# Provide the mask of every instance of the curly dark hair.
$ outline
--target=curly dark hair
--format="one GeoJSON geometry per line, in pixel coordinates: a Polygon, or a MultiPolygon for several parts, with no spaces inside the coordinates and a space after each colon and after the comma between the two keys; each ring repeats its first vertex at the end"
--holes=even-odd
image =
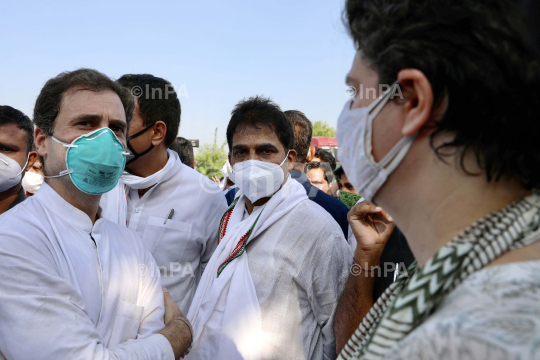
{"type": "Polygon", "coordinates": [[[126,121],[129,126],[133,114],[134,104],[132,96],[128,91],[104,74],[92,69],[83,68],[69,72],[64,72],[46,82],[39,95],[36,101],[34,109],[34,124],[39,127],[48,135],[53,135],[55,120],[59,113],[61,108],[64,93],[74,89],[88,90],[97,92],[106,90],[110,90],[116,93],[119,97],[123,105],[126,117],[126,121]]]}
{"type": "Polygon", "coordinates": [[[528,189],[540,187],[540,152],[538,148],[540,88],[539,65],[534,51],[526,41],[524,14],[515,0],[347,0],[344,18],[357,48],[368,62],[379,74],[379,83],[390,84],[394,82],[399,71],[406,68],[414,68],[422,71],[432,85],[435,108],[447,97],[449,104],[444,115],[436,121],[434,131],[431,135],[431,146],[441,160],[449,154],[459,154],[462,169],[469,174],[464,164],[465,154],[470,151],[475,155],[477,163],[485,173],[488,182],[497,181],[503,177],[517,179],[528,189]],[[434,139],[442,133],[453,134],[453,140],[434,147],[434,139]]]}

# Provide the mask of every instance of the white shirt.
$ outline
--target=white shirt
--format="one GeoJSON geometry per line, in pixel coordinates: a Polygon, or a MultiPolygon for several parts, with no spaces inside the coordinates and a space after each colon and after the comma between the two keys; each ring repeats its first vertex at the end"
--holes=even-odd
{"type": "Polygon", "coordinates": [[[529,261],[512,263],[485,268],[473,274],[448,294],[432,315],[386,354],[384,360],[405,360],[412,359],[435,360],[535,360],[540,359],[540,261],[529,261]]]}
{"type": "Polygon", "coordinates": [[[339,297],[346,284],[353,255],[340,227],[324,209],[311,201],[304,201],[262,233],[250,241],[246,248],[250,272],[260,305],[263,336],[263,359],[297,360],[301,359],[318,360],[337,358],[333,321],[339,297]]]}
{"type": "MultiPolygon", "coordinates": [[[[172,298],[183,312],[187,313],[205,266],[217,246],[218,230],[221,218],[227,209],[226,199],[216,184],[195,170],[177,161],[171,169],[165,174],[160,182],[149,190],[140,199],[137,190],[127,188],[127,227],[138,233],[143,242],[153,255],[160,270],[162,283],[168,290],[172,298]],[[167,219],[171,209],[175,209],[171,218],[167,219]]],[[[102,199],[101,205],[106,208],[107,194],[102,199]]]]}
{"type": "Polygon", "coordinates": [[[8,360],[47,359],[174,359],[172,348],[166,337],[155,333],[163,328],[164,304],[159,274],[153,259],[136,234],[105,219],[98,219],[94,225],[86,214],[69,204],[45,182],[37,193],[0,217],[0,351],[8,360]]]}

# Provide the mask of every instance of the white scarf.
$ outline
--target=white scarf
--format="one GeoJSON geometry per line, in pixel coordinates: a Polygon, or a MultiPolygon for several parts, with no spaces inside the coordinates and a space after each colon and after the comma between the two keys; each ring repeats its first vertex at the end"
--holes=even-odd
{"type": "Polygon", "coordinates": [[[130,174],[126,172],[120,177],[118,185],[106,194],[105,206],[102,210],[102,216],[108,220],[115,222],[120,225],[126,226],[127,220],[127,193],[129,190],[126,186],[132,189],[146,189],[170,178],[169,173],[178,166],[181,166],[181,162],[178,155],[175,151],[168,149],[168,160],[166,164],[162,169],[151,175],[145,178],[130,174]]]}
{"type": "Polygon", "coordinates": [[[285,184],[266,204],[242,221],[245,205],[245,197],[240,193],[238,202],[232,211],[224,238],[220,242],[206,267],[187,316],[194,328],[194,340],[193,349],[186,359],[195,360],[219,359],[236,360],[242,359],[249,360],[260,359],[262,346],[262,326],[260,308],[255,289],[249,270],[247,251],[229,263],[217,277],[219,266],[224,263],[240,240],[252,227],[258,216],[259,218],[248,241],[252,240],[288,213],[303,201],[308,200],[304,187],[289,176],[285,184]]]}

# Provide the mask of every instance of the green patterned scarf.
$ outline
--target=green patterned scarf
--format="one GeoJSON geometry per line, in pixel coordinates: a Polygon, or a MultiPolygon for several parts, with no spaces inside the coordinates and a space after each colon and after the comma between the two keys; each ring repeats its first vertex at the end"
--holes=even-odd
{"type": "Polygon", "coordinates": [[[540,196],[535,193],[525,198],[517,200],[503,209],[488,215],[473,224],[439,250],[421,269],[417,267],[416,262],[411,265],[406,273],[400,275],[396,281],[388,287],[363,320],[359,327],[349,340],[338,359],[382,359],[396,345],[431,315],[447,294],[461,284],[468,276],[481,269],[503,253],[529,245],[540,239],[540,196]]]}

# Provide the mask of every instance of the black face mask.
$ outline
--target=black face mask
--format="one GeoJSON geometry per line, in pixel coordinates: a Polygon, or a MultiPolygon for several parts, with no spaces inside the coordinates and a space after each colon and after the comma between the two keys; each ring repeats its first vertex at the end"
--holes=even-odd
{"type": "Polygon", "coordinates": [[[139,136],[144,133],[148,130],[155,125],[155,123],[148,126],[142,130],[133,135],[129,136],[127,139],[127,146],[130,151],[132,155],[128,156],[129,160],[126,162],[126,166],[137,159],[151,151],[154,147],[153,143],[147,150],[146,150],[141,153],[137,153],[133,148],[130,143],[131,140],[139,136]]]}

